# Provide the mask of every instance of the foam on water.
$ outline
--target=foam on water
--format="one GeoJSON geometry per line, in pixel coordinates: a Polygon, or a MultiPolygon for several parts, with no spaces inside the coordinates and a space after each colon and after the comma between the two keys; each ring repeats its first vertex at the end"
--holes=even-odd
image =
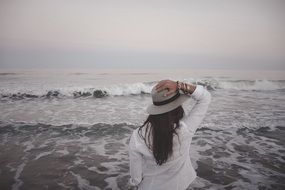
{"type": "MultiPolygon", "coordinates": [[[[12,186],[16,189],[27,188],[32,184],[40,189],[46,186],[53,188],[104,189],[128,189],[129,168],[128,157],[128,144],[130,135],[137,126],[122,124],[110,125],[101,123],[87,126],[81,125],[72,125],[57,126],[38,124],[34,125],[24,124],[12,125],[8,123],[0,123],[1,150],[0,158],[5,165],[1,165],[0,186],[5,187],[12,186]],[[6,144],[2,140],[2,135],[8,135],[6,144]],[[49,176],[49,180],[45,180],[47,175],[49,176]]],[[[204,122],[193,139],[190,154],[198,176],[189,189],[195,188],[202,189],[257,189],[261,188],[270,189],[282,189],[285,176],[284,137],[285,132],[284,127],[277,127],[272,131],[268,128],[257,129],[239,128],[230,128],[223,130],[206,128],[204,122]]]]}
{"type": "MultiPolygon", "coordinates": [[[[82,84],[74,86],[70,86],[70,84],[59,84],[55,86],[48,83],[48,81],[42,81],[42,84],[32,85],[28,83],[24,83],[21,85],[15,85],[15,82],[10,83],[5,83],[1,85],[0,92],[0,97],[2,101],[11,99],[12,100],[30,99],[39,98],[68,98],[91,97],[100,98],[108,96],[124,96],[145,94],[149,94],[152,88],[156,83],[158,81],[149,82],[129,83],[125,83],[109,85],[102,85],[82,84]]],[[[256,90],[260,91],[285,90],[285,80],[262,80],[258,79],[254,80],[244,80],[213,78],[200,78],[202,79],[184,78],[183,81],[206,86],[210,90],[220,89],[233,90],[245,90],[249,91],[256,90]]]]}
{"type": "Polygon", "coordinates": [[[223,89],[245,90],[259,90],[263,91],[272,90],[284,90],[285,88],[285,81],[283,80],[278,80],[274,81],[266,80],[265,79],[261,80],[255,79],[257,80],[239,80],[223,81],[219,81],[218,86],[219,87],[223,89]]]}
{"type": "MultiPolygon", "coordinates": [[[[69,123],[91,125],[95,123],[105,123],[114,124],[123,122],[135,125],[141,125],[147,117],[146,108],[151,102],[151,98],[149,94],[143,94],[139,96],[123,96],[99,98],[57,99],[33,100],[23,100],[7,102],[0,101],[0,121],[19,122],[33,123],[35,124],[40,123],[58,125],[71,124],[69,123]]],[[[234,126],[238,128],[246,127],[251,128],[282,126],[285,120],[285,96],[283,91],[247,91],[225,90],[220,90],[211,91],[212,95],[212,101],[208,111],[207,119],[207,127],[214,128],[223,129],[234,126]]],[[[190,98],[183,106],[187,113],[191,109],[195,102],[190,98]]]]}
{"type": "Polygon", "coordinates": [[[26,162],[25,162],[21,164],[16,168],[16,172],[14,178],[15,182],[12,187],[12,190],[18,190],[19,188],[23,183],[23,182],[20,178],[20,176],[26,164],[26,162]]]}
{"type": "Polygon", "coordinates": [[[99,190],[101,189],[95,186],[92,186],[90,185],[88,180],[84,179],[79,175],[75,174],[76,173],[71,172],[72,175],[76,177],[78,185],[78,188],[81,190],[87,190],[85,189],[90,190],[99,190]]]}
{"type": "MultiPolygon", "coordinates": [[[[71,74],[72,78],[47,76],[43,77],[5,73],[0,76],[0,151],[0,187],[4,189],[30,189],[32,185],[36,189],[88,189],[129,189],[128,181],[129,175],[129,164],[127,147],[130,135],[134,129],[142,124],[147,116],[145,108],[151,102],[150,91],[157,81],[153,75],[143,74],[144,77],[154,78],[137,82],[127,81],[131,76],[138,77],[138,75],[126,74],[124,82],[99,83],[106,80],[114,78],[114,76],[102,73],[94,76],[86,73],[79,73],[71,74]]],[[[184,81],[206,86],[212,95],[212,101],[206,116],[193,139],[190,152],[198,177],[188,189],[284,189],[285,173],[285,137],[285,80],[247,79],[237,79],[229,77],[200,77],[194,78],[182,77],[178,79],[184,81]]],[[[195,101],[190,99],[183,106],[187,115],[194,105],[195,101]]]]}

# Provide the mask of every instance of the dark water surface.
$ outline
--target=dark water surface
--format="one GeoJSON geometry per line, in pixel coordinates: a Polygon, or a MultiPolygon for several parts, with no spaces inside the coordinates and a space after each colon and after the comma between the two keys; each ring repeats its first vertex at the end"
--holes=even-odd
{"type": "MultiPolygon", "coordinates": [[[[1,123],[0,130],[1,140],[0,151],[1,168],[0,183],[1,189],[21,189],[25,190],[40,189],[129,189],[127,182],[129,177],[129,171],[127,147],[130,134],[137,126],[129,125],[124,123],[112,125],[101,123],[87,126],[73,125],[56,126],[41,124],[30,125],[26,124],[13,124],[1,123]]],[[[275,130],[265,127],[254,130],[245,127],[235,130],[230,128],[226,130],[216,130],[205,127],[197,131],[192,143],[192,154],[198,154],[197,160],[193,160],[196,164],[198,178],[188,189],[284,189],[285,174],[285,151],[284,126],[277,126],[275,130]]]]}

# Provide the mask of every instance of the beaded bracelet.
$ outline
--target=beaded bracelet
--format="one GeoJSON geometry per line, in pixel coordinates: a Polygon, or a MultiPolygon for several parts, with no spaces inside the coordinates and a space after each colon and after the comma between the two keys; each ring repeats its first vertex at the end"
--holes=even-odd
{"type": "Polygon", "coordinates": [[[180,90],[180,86],[179,81],[176,81],[177,87],[177,89],[175,90],[179,91],[180,90]]]}
{"type": "Polygon", "coordinates": [[[177,81],[177,90],[181,90],[184,94],[190,94],[190,88],[188,84],[181,82],[177,81]]]}
{"type": "Polygon", "coordinates": [[[190,94],[189,87],[189,85],[185,83],[184,93],[186,94],[190,94]]]}

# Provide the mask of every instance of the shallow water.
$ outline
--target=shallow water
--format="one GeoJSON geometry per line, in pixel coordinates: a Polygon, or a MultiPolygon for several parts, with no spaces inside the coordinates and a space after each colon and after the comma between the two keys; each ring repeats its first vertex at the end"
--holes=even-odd
{"type": "MultiPolygon", "coordinates": [[[[1,123],[1,151],[0,155],[1,167],[0,185],[2,189],[8,189],[12,187],[16,189],[127,189],[128,171],[128,163],[127,146],[131,132],[137,127],[123,123],[113,125],[103,124],[97,124],[89,126],[79,125],[68,125],[56,126],[41,124],[32,125],[22,124],[7,124],[1,123]]],[[[254,130],[245,127],[237,129],[229,128],[225,130],[212,129],[205,127],[198,131],[192,142],[191,155],[199,177],[192,185],[190,189],[275,189],[283,189],[285,176],[284,158],[284,138],[285,132],[284,127],[278,127],[274,130],[264,127],[254,130]]]]}
{"type": "MultiPolygon", "coordinates": [[[[77,75],[72,79],[67,76],[61,77],[67,79],[54,84],[55,78],[36,76],[37,80],[29,75],[17,76],[10,74],[0,76],[1,89],[0,108],[0,174],[0,189],[91,189],[128,189],[129,170],[127,148],[128,143],[131,132],[143,122],[146,117],[145,108],[151,101],[149,91],[156,81],[147,81],[105,85],[93,83],[88,83],[87,76],[77,75]],[[105,95],[98,94],[97,90],[102,92],[106,91],[105,95]],[[75,81],[71,86],[70,81],[75,81]]],[[[187,78],[183,80],[207,86],[212,95],[212,101],[206,116],[192,141],[190,155],[197,172],[198,177],[188,189],[285,189],[285,182],[285,80],[254,80],[218,77],[209,77],[187,78]]],[[[190,100],[183,106],[187,113],[194,104],[194,100],[190,100]]]]}

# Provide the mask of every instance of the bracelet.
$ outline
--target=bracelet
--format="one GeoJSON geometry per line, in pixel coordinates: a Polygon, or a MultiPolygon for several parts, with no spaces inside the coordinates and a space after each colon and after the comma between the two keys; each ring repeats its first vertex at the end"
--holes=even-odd
{"type": "Polygon", "coordinates": [[[189,85],[187,84],[185,84],[185,94],[189,94],[189,85]]]}
{"type": "Polygon", "coordinates": [[[177,91],[181,90],[183,93],[187,95],[190,95],[194,92],[190,90],[192,89],[191,85],[189,85],[189,84],[177,81],[176,80],[177,86],[177,91]]]}
{"type": "Polygon", "coordinates": [[[179,81],[175,82],[177,83],[177,89],[175,90],[179,91],[180,90],[180,86],[179,81]]]}
{"type": "Polygon", "coordinates": [[[184,93],[187,94],[188,92],[188,86],[185,82],[184,91],[184,93]]]}
{"type": "Polygon", "coordinates": [[[183,83],[178,81],[177,82],[177,90],[182,90],[183,92],[183,83]]]}
{"type": "Polygon", "coordinates": [[[186,95],[187,93],[187,85],[188,84],[184,83],[184,90],[183,90],[186,95]]]}
{"type": "Polygon", "coordinates": [[[185,93],[186,89],[186,84],[184,83],[182,83],[183,85],[182,91],[185,93]]]}
{"type": "Polygon", "coordinates": [[[189,86],[185,83],[177,81],[176,84],[177,82],[177,90],[181,90],[184,94],[189,94],[188,87],[189,86]]]}

